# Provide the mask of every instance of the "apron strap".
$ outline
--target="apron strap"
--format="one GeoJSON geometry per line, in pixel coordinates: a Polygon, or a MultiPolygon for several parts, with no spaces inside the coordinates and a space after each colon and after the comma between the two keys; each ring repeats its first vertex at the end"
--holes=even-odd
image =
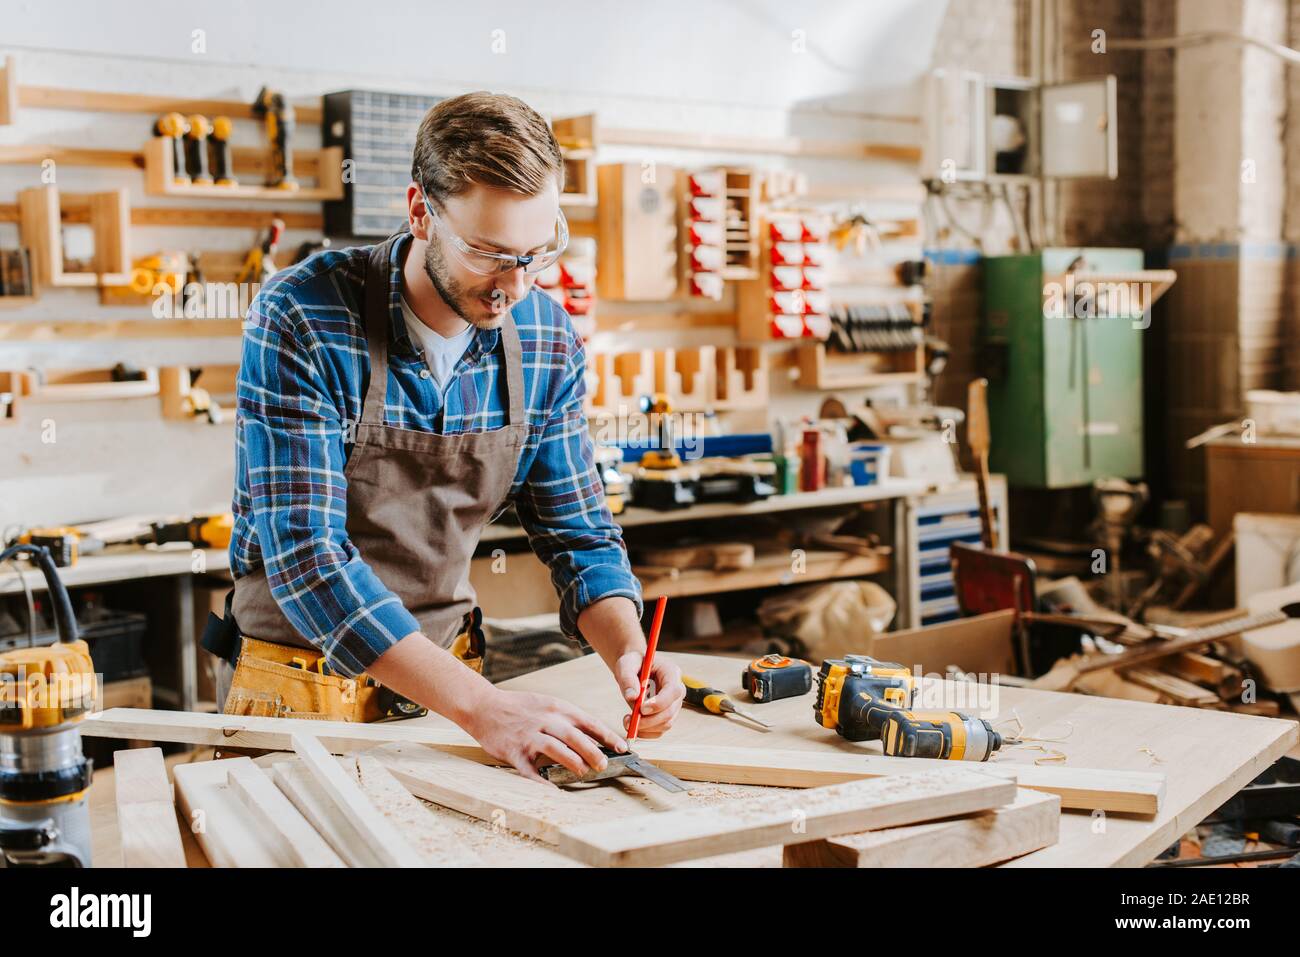
{"type": "MultiPolygon", "coordinates": [[[[361,422],[374,425],[382,425],[388,378],[388,345],[391,337],[393,304],[390,272],[392,247],[406,233],[404,229],[384,242],[373,247],[368,260],[363,300],[364,318],[371,373],[362,411],[361,422]]],[[[507,425],[518,425],[525,421],[525,398],[522,347],[513,316],[508,316],[501,328],[501,335],[507,399],[507,425]]]]}
{"type": "Polygon", "coordinates": [[[363,402],[361,423],[382,425],[388,382],[388,349],[392,326],[392,308],[390,267],[392,249],[399,238],[406,233],[404,229],[387,240],[372,247],[367,264],[363,298],[363,317],[370,363],[370,380],[363,402]]]}
{"type": "Polygon", "coordinates": [[[501,334],[503,353],[503,362],[507,392],[507,425],[517,425],[523,423],[525,404],[522,349],[519,336],[513,316],[509,314],[501,327],[501,334]]]}

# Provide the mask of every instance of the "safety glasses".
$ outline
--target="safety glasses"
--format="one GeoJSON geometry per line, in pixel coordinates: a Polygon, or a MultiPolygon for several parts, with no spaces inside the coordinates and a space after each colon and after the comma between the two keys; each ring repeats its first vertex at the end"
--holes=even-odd
{"type": "Polygon", "coordinates": [[[518,268],[529,274],[536,274],[550,267],[561,257],[569,242],[569,231],[566,218],[561,210],[557,211],[556,234],[554,245],[539,253],[521,256],[484,250],[472,246],[451,230],[438,214],[422,188],[421,195],[426,209],[435,227],[443,236],[461,263],[468,269],[478,274],[490,276],[503,274],[518,268]]]}

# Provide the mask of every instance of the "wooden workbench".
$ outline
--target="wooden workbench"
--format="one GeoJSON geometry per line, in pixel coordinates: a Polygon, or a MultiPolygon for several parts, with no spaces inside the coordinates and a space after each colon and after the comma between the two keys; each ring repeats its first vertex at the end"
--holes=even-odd
{"type": "MultiPolygon", "coordinates": [[[[1065,766],[1122,770],[1160,770],[1168,776],[1164,807],[1154,819],[1110,814],[1102,821],[1085,812],[1063,812],[1059,843],[1012,862],[1010,866],[1139,866],[1147,863],[1293,746],[1299,734],[1293,722],[1237,714],[1011,688],[998,688],[997,711],[980,712],[1002,730],[1016,714],[1030,735],[1065,739],[1047,746],[1066,754],[1065,766]]],[[[812,723],[812,696],[751,707],[776,727],[766,732],[742,720],[684,709],[668,739],[682,745],[709,745],[815,751],[879,753],[877,743],[849,743],[812,723]]],[[[617,726],[625,709],[613,680],[597,656],[589,656],[504,682],[506,688],[551,694],[570,700],[617,726]]],[[[572,864],[545,845],[494,832],[490,826],[440,809],[491,862],[529,866],[572,864]]],[[[664,653],[692,675],[728,692],[738,693],[742,660],[727,657],[664,653]]],[[[780,848],[774,848],[710,860],[713,864],[780,865],[780,848]]],[[[707,801],[714,804],[763,789],[732,785],[712,785],[707,801]]],[[[96,847],[110,848],[115,837],[109,815],[102,814],[95,821],[96,847]]],[[[1044,753],[1017,747],[998,754],[998,763],[1031,763],[1044,753]]],[[[446,719],[432,715],[411,723],[451,726],[446,719]]],[[[629,814],[648,809],[629,797],[629,814]]]]}

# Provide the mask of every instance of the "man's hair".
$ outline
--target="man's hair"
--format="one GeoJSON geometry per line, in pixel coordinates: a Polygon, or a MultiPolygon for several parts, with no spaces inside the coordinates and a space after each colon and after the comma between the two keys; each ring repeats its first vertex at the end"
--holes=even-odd
{"type": "Polygon", "coordinates": [[[506,95],[479,91],[458,96],[439,102],[426,113],[417,132],[412,171],[413,179],[427,191],[430,199],[438,204],[464,192],[476,184],[532,196],[542,192],[551,176],[556,178],[559,190],[563,191],[564,167],[560,147],[547,121],[520,99],[506,95]]]}

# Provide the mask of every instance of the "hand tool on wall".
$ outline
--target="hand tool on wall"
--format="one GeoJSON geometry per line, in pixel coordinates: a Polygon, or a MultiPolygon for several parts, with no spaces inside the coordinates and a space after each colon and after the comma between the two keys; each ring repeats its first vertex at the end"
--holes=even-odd
{"type": "Polygon", "coordinates": [[[636,737],[641,717],[641,709],[647,689],[666,607],[666,596],[660,596],[657,601],[639,679],[639,689],[629,722],[627,739],[631,741],[636,737]]]}
{"type": "Polygon", "coordinates": [[[189,127],[188,121],[182,114],[175,112],[164,114],[154,123],[153,135],[169,138],[171,142],[172,156],[172,178],[174,183],[180,185],[187,184],[191,181],[188,175],[184,137],[189,127]]]}
{"type": "Polygon", "coordinates": [[[283,220],[277,218],[273,220],[262,243],[250,249],[237,277],[237,283],[263,283],[269,280],[277,270],[272,258],[275,253],[285,228],[283,220]]]}
{"type": "Polygon", "coordinates": [[[896,663],[880,661],[869,656],[849,655],[839,659],[825,659],[818,675],[819,686],[814,709],[815,722],[851,741],[881,740],[885,755],[985,762],[1002,746],[1019,742],[1004,738],[985,720],[954,711],[912,711],[919,683],[911,671],[896,663]]]}
{"type": "Polygon", "coordinates": [[[996,550],[998,546],[989,495],[989,452],[991,441],[987,403],[987,379],[979,378],[972,381],[968,386],[967,439],[974,462],[978,494],[982,543],[986,549],[996,550]]]}
{"type": "Polygon", "coordinates": [[[771,728],[770,724],[745,711],[739,709],[726,693],[710,687],[698,679],[688,676],[683,676],[683,682],[686,688],[686,702],[716,715],[735,714],[767,728],[771,728]]]}
{"type": "Polygon", "coordinates": [[[273,188],[296,190],[299,184],[293,173],[292,149],[291,140],[295,125],[295,110],[281,93],[263,87],[252,105],[254,115],[263,118],[269,147],[269,161],[265,185],[273,188]]]}
{"type": "Polygon", "coordinates": [[[213,128],[211,123],[205,116],[196,114],[188,117],[188,127],[184,139],[186,162],[185,167],[193,183],[197,185],[211,185],[213,181],[209,172],[207,139],[213,128]]]}
{"type": "Polygon", "coordinates": [[[233,127],[231,119],[225,116],[217,116],[212,121],[211,130],[208,137],[208,152],[210,169],[216,185],[229,186],[238,185],[234,173],[230,139],[233,127]]]}
{"type": "Polygon", "coordinates": [[[770,654],[753,659],[742,673],[741,683],[756,702],[763,703],[806,694],[812,688],[812,668],[807,662],[777,654],[770,654]]]}
{"type": "Polygon", "coordinates": [[[87,643],[79,638],[71,603],[47,549],[29,544],[18,544],[0,552],[0,563],[24,554],[38,565],[45,578],[60,640],[51,645],[16,648],[0,655],[0,673],[7,679],[0,683],[0,867],[89,867],[91,863],[91,831],[87,794],[91,781],[92,764],[84,757],[78,726],[87,710],[93,709],[98,683],[87,643]]]}
{"type": "Polygon", "coordinates": [[[550,782],[559,786],[605,780],[630,775],[641,776],[670,792],[677,793],[689,791],[689,787],[678,779],[641,758],[634,752],[619,753],[602,747],[601,751],[607,758],[606,768],[602,771],[593,771],[579,778],[562,765],[552,764],[539,769],[539,773],[550,782]]]}

